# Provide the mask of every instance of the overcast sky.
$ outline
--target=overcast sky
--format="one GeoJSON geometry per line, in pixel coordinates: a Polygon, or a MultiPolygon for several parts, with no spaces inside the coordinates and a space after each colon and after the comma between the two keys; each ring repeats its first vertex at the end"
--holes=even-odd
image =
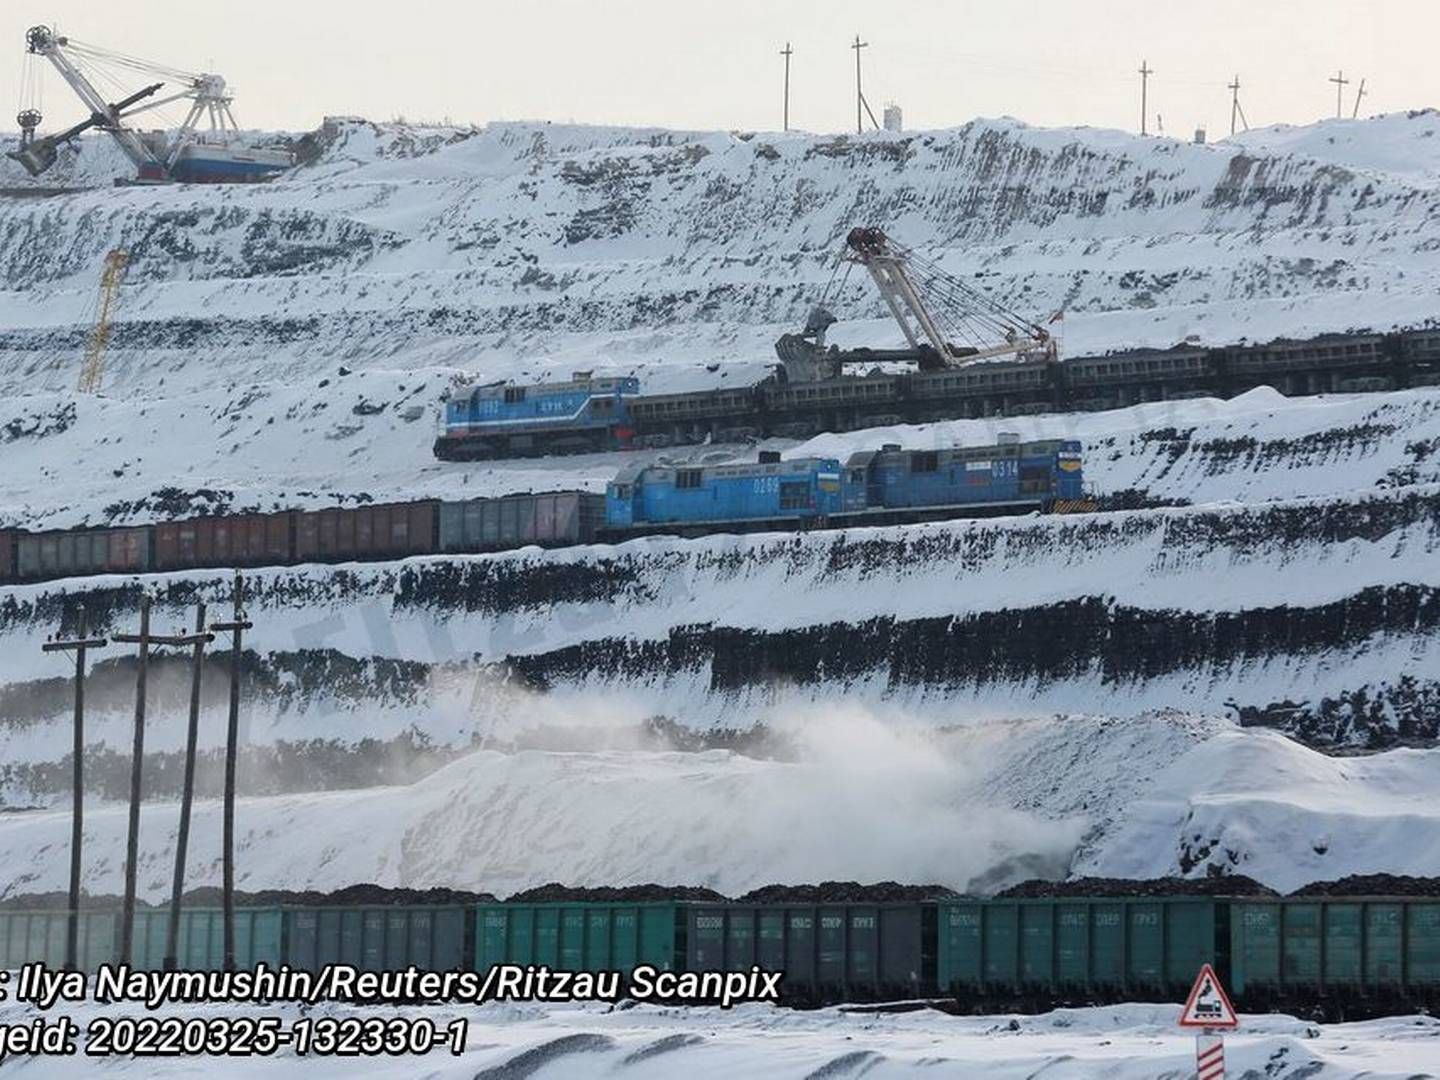
{"type": "MultiPolygon", "coordinates": [[[[955,126],[977,116],[1013,115],[1033,124],[1139,127],[1139,62],[1150,62],[1150,130],[1158,113],[1168,134],[1188,135],[1200,124],[1216,136],[1229,131],[1229,79],[1239,74],[1242,106],[1253,126],[1309,122],[1335,113],[1335,87],[1326,79],[1344,69],[1344,115],[1350,115],[1361,76],[1368,80],[1360,115],[1428,106],[1440,99],[1440,0],[1209,0],[1205,3],[1127,0],[727,0],[530,0],[527,4],[486,0],[257,0],[201,5],[183,0],[5,0],[0,7],[0,91],[7,99],[0,126],[12,130],[26,27],[41,21],[87,42],[187,69],[213,70],[225,76],[236,92],[235,113],[245,126],[304,130],[328,114],[483,123],[495,119],[535,119],[712,129],[779,129],[781,122],[782,46],[793,43],[791,126],[824,133],[854,129],[854,34],[863,35],[865,90],[877,117],[890,100],[903,106],[907,128],[955,126]]],[[[46,71],[44,132],[83,117],[81,108],[53,71],[46,71]]]]}

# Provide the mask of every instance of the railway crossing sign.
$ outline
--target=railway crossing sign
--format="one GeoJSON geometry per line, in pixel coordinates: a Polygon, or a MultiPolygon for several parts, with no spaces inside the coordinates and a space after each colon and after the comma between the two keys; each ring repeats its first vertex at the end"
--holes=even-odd
{"type": "Polygon", "coordinates": [[[1179,1026],[1193,1028],[1213,1028],[1232,1029],[1238,1026],[1238,1017],[1224,989],[1211,965],[1206,962],[1202,967],[1191,990],[1179,1020],[1179,1026]]]}
{"type": "Polygon", "coordinates": [[[1204,1029],[1196,1037],[1196,1052],[1197,1080],[1224,1080],[1225,1073],[1223,1033],[1215,1029],[1235,1029],[1238,1025],[1238,1017],[1218,977],[1210,964],[1206,963],[1202,967],[1190,992],[1178,1022],[1183,1027],[1204,1029]]]}

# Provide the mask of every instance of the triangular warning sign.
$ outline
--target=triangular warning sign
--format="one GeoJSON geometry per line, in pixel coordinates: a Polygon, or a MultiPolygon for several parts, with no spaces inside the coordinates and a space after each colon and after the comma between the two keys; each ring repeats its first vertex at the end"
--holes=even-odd
{"type": "Polygon", "coordinates": [[[1238,1017],[1222,985],[1210,964],[1206,963],[1202,967],[1191,990],[1179,1020],[1179,1025],[1183,1027],[1216,1028],[1234,1028],[1238,1026],[1238,1017]]]}

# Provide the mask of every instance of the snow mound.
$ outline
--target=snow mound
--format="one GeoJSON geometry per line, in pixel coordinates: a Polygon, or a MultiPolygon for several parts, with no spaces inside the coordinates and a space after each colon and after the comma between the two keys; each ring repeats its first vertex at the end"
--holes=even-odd
{"type": "Polygon", "coordinates": [[[1369,873],[1432,875],[1440,864],[1440,749],[1401,748],[1366,757],[1330,757],[1306,748],[1277,733],[1257,730],[1224,731],[1186,751],[1153,779],[1152,791],[1124,808],[1098,848],[1080,860],[1075,872],[1099,876],[1148,877],[1213,871],[1252,874],[1285,893],[1312,881],[1369,873]]]}

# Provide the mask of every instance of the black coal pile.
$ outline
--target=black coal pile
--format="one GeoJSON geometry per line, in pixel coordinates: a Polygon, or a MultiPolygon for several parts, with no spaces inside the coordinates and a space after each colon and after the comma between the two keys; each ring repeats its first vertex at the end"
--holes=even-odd
{"type": "Polygon", "coordinates": [[[1276,891],[1245,875],[1222,875],[1194,879],[1173,877],[1146,880],[1099,878],[1084,878],[1068,881],[1048,881],[1036,879],[1020,883],[995,894],[1000,899],[1059,898],[1069,897],[1086,898],[1188,896],[1278,896],[1276,891]]]}
{"type": "MultiPolygon", "coordinates": [[[[456,906],[495,902],[494,894],[445,888],[414,889],[384,887],[369,883],[360,883],[329,891],[307,890],[263,890],[251,893],[236,893],[236,902],[248,907],[271,906],[409,906],[432,905],[456,906]]],[[[184,903],[194,906],[219,907],[222,899],[221,889],[211,886],[193,890],[187,894],[184,903]]]]}
{"type": "Polygon", "coordinates": [[[771,884],[753,890],[739,897],[739,902],[754,904],[795,903],[813,904],[826,903],[858,903],[913,902],[925,900],[954,898],[960,895],[950,888],[939,885],[904,885],[891,881],[864,885],[857,882],[826,881],[816,885],[789,885],[771,884]]]}
{"type": "MultiPolygon", "coordinates": [[[[235,891],[235,902],[238,907],[313,906],[359,907],[364,906],[457,906],[496,902],[494,894],[444,888],[419,889],[391,888],[366,883],[353,885],[331,891],[305,890],[262,890],[254,892],[235,891]]],[[[68,894],[63,891],[12,896],[0,901],[0,909],[17,910],[65,910],[68,905],[68,894]]],[[[222,890],[212,885],[190,890],[182,895],[182,908],[219,908],[222,904],[222,890]]],[[[118,910],[124,901],[119,895],[82,895],[81,905],[84,910],[118,910]]],[[[136,908],[161,908],[169,905],[137,899],[136,908]]]]}
{"type": "Polygon", "coordinates": [[[1292,892],[1290,896],[1440,896],[1440,877],[1418,877],[1384,874],[1354,875],[1335,880],[1310,883],[1292,892]]]}
{"type": "Polygon", "coordinates": [[[725,902],[727,898],[715,891],[704,887],[671,885],[644,884],[621,887],[571,887],[552,882],[511,895],[506,902],[525,903],[571,902],[638,902],[673,901],[725,902]]]}
{"type": "MultiPolygon", "coordinates": [[[[68,906],[68,894],[64,892],[45,892],[47,893],[19,894],[0,900],[0,910],[19,910],[32,911],[65,910],[68,906]]],[[[118,908],[120,904],[120,897],[84,897],[82,903],[86,908],[110,906],[118,908]],[[103,904],[106,900],[113,901],[113,905],[103,904]]]]}

